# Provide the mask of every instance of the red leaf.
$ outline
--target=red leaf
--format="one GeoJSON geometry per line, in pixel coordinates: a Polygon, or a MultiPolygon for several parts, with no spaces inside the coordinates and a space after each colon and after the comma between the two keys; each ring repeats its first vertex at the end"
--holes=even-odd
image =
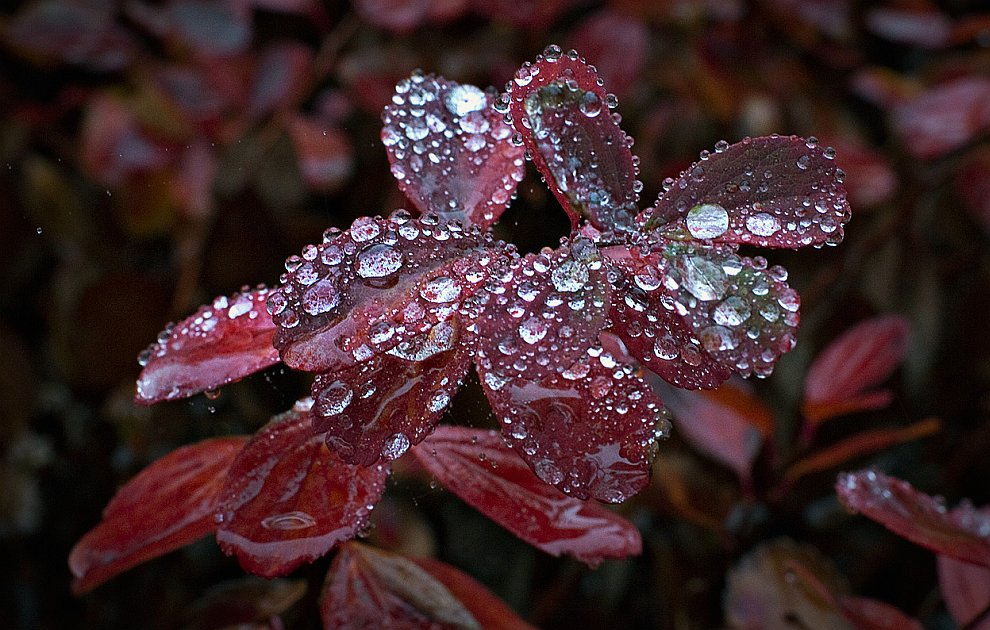
{"type": "Polygon", "coordinates": [[[718,143],[713,153],[703,152],[702,159],[683,172],[676,180],[668,180],[654,207],[645,211],[638,220],[646,230],[656,230],[665,235],[727,243],[793,248],[826,243],[837,244],[843,238],[843,225],[849,220],[851,212],[842,183],[844,174],[836,167],[833,149],[820,147],[814,139],[775,135],[744,140],[735,144],[718,143]]]}
{"type": "Polygon", "coordinates": [[[889,404],[892,394],[887,390],[869,390],[888,378],[904,358],[907,350],[911,324],[899,315],[887,315],[866,320],[847,330],[820,353],[810,367],[805,378],[803,412],[812,427],[835,416],[866,410],[881,409],[889,404]]]}
{"type": "Polygon", "coordinates": [[[864,470],[853,473],[841,473],[835,486],[840,499],[849,509],[860,512],[908,540],[937,552],[972,563],[990,567],[990,510],[979,511],[964,503],[954,510],[948,512],[942,502],[913,488],[907,482],[870,470],[864,470]]]}
{"type": "Polygon", "coordinates": [[[405,349],[405,356],[413,356],[420,360],[412,360],[390,355],[381,355],[347,369],[317,376],[312,389],[314,400],[314,428],[325,433],[328,446],[347,462],[368,466],[382,458],[394,460],[425,437],[444,413],[470,367],[471,359],[467,344],[458,339],[461,334],[452,321],[435,326],[428,334],[405,349]],[[438,345],[437,340],[440,334],[449,335],[449,341],[438,345]]]}
{"type": "Polygon", "coordinates": [[[462,499],[525,541],[543,551],[556,556],[566,553],[594,567],[606,558],[620,558],[641,553],[642,544],[639,533],[631,523],[595,503],[588,503],[563,495],[534,475],[523,460],[506,446],[504,441],[493,431],[441,426],[413,451],[419,462],[442,483],[462,499]]]}
{"type": "Polygon", "coordinates": [[[766,425],[769,420],[772,429],[772,414],[762,401],[733,382],[726,382],[713,392],[692,392],[670,387],[660,390],[665,403],[674,416],[674,429],[698,450],[732,469],[746,487],[750,485],[753,462],[761,450],[765,436],[757,427],[766,425]]]}
{"type": "Polygon", "coordinates": [[[486,370],[481,362],[476,366],[487,396],[495,413],[503,422],[502,431],[511,445],[542,480],[579,499],[591,497],[608,502],[621,502],[643,489],[650,481],[650,467],[660,438],[664,438],[669,427],[661,402],[648,385],[630,367],[618,364],[612,354],[592,349],[593,358],[587,357],[562,374],[535,381],[520,378],[504,379],[486,370]]]}
{"type": "Polygon", "coordinates": [[[271,295],[268,304],[278,328],[273,341],[288,366],[317,373],[343,369],[395,348],[455,316],[507,257],[510,250],[473,227],[463,230],[455,226],[438,225],[437,216],[429,215],[413,220],[405,211],[397,211],[389,219],[364,217],[356,219],[348,231],[328,230],[321,245],[306,245],[301,255],[287,259],[283,286],[271,295]]]}
{"type": "Polygon", "coordinates": [[[324,192],[331,192],[343,185],[353,174],[353,153],[349,139],[345,134],[318,118],[293,114],[289,124],[289,133],[299,158],[299,166],[305,183],[313,190],[324,192]]]}
{"type": "Polygon", "coordinates": [[[534,630],[534,627],[524,621],[507,605],[471,576],[447,564],[431,558],[414,558],[413,561],[446,587],[470,612],[482,628],[489,630],[534,630]]]}
{"type": "Polygon", "coordinates": [[[918,157],[925,159],[938,158],[967,144],[972,140],[990,130],[990,78],[978,76],[960,78],[930,88],[909,101],[895,108],[892,113],[892,125],[909,151],[918,157]]]}
{"type": "Polygon", "coordinates": [[[922,624],[899,609],[884,602],[867,598],[844,595],[838,595],[837,600],[840,609],[847,621],[853,624],[857,630],[923,630],[922,624]]]}
{"type": "Polygon", "coordinates": [[[631,357],[671,384],[687,389],[716,388],[730,376],[730,370],[718,362],[704,350],[683,318],[663,304],[664,296],[658,289],[662,280],[658,256],[632,256],[624,246],[604,250],[615,270],[621,274],[610,278],[612,282],[610,319],[612,323],[611,331],[618,335],[631,357]]]}
{"type": "Polygon", "coordinates": [[[532,155],[533,161],[575,226],[582,217],[588,218],[595,227],[605,230],[626,230],[632,227],[639,197],[635,163],[629,147],[631,143],[610,110],[617,104],[614,95],[608,95],[599,83],[597,72],[574,52],[562,56],[559,47],[551,45],[537,59],[535,64],[526,63],[517,71],[509,92],[501,96],[497,106],[508,110],[514,126],[532,155]]]}
{"type": "Polygon", "coordinates": [[[639,76],[647,56],[650,40],[650,32],[642,20],[614,9],[606,8],[591,15],[576,26],[570,39],[574,47],[585,55],[589,63],[594,64],[606,85],[620,96],[629,91],[639,76]],[[615,42],[622,42],[621,47],[615,42]]]}
{"type": "MultiPolygon", "coordinates": [[[[990,618],[985,612],[990,604],[990,568],[975,565],[944,555],[939,554],[936,559],[941,592],[950,613],[959,626],[974,630],[990,630],[990,618]],[[969,625],[981,612],[985,615],[980,623],[974,626],[969,625]]],[[[986,513],[988,508],[983,508],[982,512],[986,513]]]]}
{"type": "Polygon", "coordinates": [[[215,530],[216,496],[226,479],[227,471],[235,457],[247,441],[247,437],[236,436],[212,439],[179,448],[148,466],[119,490],[104,511],[103,520],[76,544],[69,556],[69,565],[75,578],[72,587],[76,594],[86,592],[128,569],[186,545],[215,530]]]}
{"type": "Polygon", "coordinates": [[[565,372],[577,361],[586,359],[588,348],[597,342],[598,333],[606,323],[609,287],[601,255],[591,240],[578,237],[555,250],[545,248],[538,254],[530,254],[514,263],[492,290],[477,322],[479,346],[477,359],[491,378],[503,379],[519,376],[533,381],[565,372]]]}
{"type": "Polygon", "coordinates": [[[159,335],[159,342],[146,349],[138,359],[144,366],[137,382],[136,403],[149,405],[161,401],[187,397],[206,390],[212,390],[275,364],[280,360],[272,342],[274,326],[265,306],[268,289],[260,288],[252,291],[245,290],[228,298],[221,296],[177,324],[170,326],[159,335]]]}
{"type": "Polygon", "coordinates": [[[309,76],[312,71],[313,53],[309,48],[299,43],[287,41],[269,45],[260,52],[255,75],[247,103],[247,112],[250,117],[257,118],[279,110],[291,108],[296,101],[305,94],[309,76]]]}
{"type": "Polygon", "coordinates": [[[8,43],[35,53],[52,56],[69,63],[78,64],[100,71],[112,71],[121,69],[131,62],[136,52],[135,41],[129,32],[115,24],[115,3],[92,0],[47,0],[25,4],[23,9],[4,30],[4,37],[8,43]]]}
{"type": "Polygon", "coordinates": [[[320,611],[324,629],[385,628],[400,630],[427,628],[481,629],[480,625],[470,612],[444,584],[410,559],[351,541],[341,548],[330,567],[320,601],[320,611]]]}
{"type": "Polygon", "coordinates": [[[783,479],[783,486],[788,486],[803,476],[837,467],[855,458],[880,451],[892,445],[929,436],[941,430],[941,422],[934,417],[906,427],[894,429],[881,429],[857,433],[794,463],[786,472],[783,479]]]}
{"type": "Polygon", "coordinates": [[[323,555],[337,544],[352,538],[368,523],[370,509],[381,498],[389,469],[382,465],[367,468],[346,464],[327,448],[322,434],[313,433],[311,410],[312,400],[297,402],[295,409],[275,417],[256,434],[231,465],[227,483],[219,494],[217,511],[222,520],[217,533],[217,540],[224,552],[236,556],[245,570],[267,577],[282,575],[323,555]]]}
{"type": "Polygon", "coordinates": [[[458,84],[436,76],[416,73],[396,85],[392,101],[384,110],[381,138],[387,150],[392,172],[404,193],[422,213],[433,212],[445,219],[453,219],[487,228],[498,219],[511,200],[524,174],[523,148],[511,143],[512,130],[492,107],[494,96],[471,85],[458,84]]]}

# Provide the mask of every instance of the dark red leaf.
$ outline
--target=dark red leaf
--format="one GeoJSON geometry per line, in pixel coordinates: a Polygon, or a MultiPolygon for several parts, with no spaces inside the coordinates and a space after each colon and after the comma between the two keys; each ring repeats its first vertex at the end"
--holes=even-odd
{"type": "Polygon", "coordinates": [[[648,384],[627,365],[619,364],[610,353],[593,348],[587,356],[562,374],[535,381],[518,378],[503,379],[478,364],[478,372],[493,410],[502,421],[502,432],[540,479],[577,498],[593,497],[606,502],[621,502],[643,489],[650,481],[650,465],[656,453],[658,440],[666,436],[669,426],[662,404],[648,384]]]}
{"type": "Polygon", "coordinates": [[[412,451],[421,464],[443,484],[465,501],[528,543],[555,556],[568,554],[594,567],[606,558],[621,558],[640,553],[642,545],[639,533],[631,523],[595,503],[587,503],[562,494],[537,477],[520,457],[510,449],[496,432],[458,427],[441,426],[412,451]]]}
{"type": "Polygon", "coordinates": [[[447,564],[431,558],[414,558],[413,561],[445,586],[468,610],[484,630],[534,630],[534,627],[524,621],[507,605],[471,576],[447,564]]]}
{"type": "Polygon", "coordinates": [[[284,361],[293,368],[316,372],[328,372],[343,369],[395,348],[402,357],[401,344],[454,317],[489,278],[493,268],[501,268],[511,250],[472,227],[463,230],[454,225],[439,225],[434,214],[413,220],[405,211],[397,211],[389,219],[365,217],[357,219],[347,231],[328,230],[321,245],[306,245],[301,255],[288,258],[283,286],[269,297],[269,308],[278,327],[274,341],[284,361]]]}
{"type": "Polygon", "coordinates": [[[844,595],[837,596],[837,602],[842,613],[849,622],[858,630],[923,630],[922,624],[899,609],[884,602],[867,598],[844,595]]]}
{"type": "Polygon", "coordinates": [[[915,489],[906,482],[869,469],[852,473],[841,473],[835,486],[839,499],[850,509],[860,512],[908,540],[937,552],[990,568],[990,510],[979,511],[966,503],[949,512],[942,502],[915,489]]]}
{"type": "Polygon", "coordinates": [[[889,405],[892,395],[889,390],[870,390],[889,377],[906,356],[911,325],[903,316],[887,315],[866,320],[851,328],[833,341],[816,357],[805,377],[803,412],[811,427],[836,416],[859,411],[879,409],[889,405]]]}
{"type": "Polygon", "coordinates": [[[311,411],[312,399],[297,402],[293,410],[277,416],[256,434],[231,465],[227,482],[218,496],[217,512],[220,519],[217,540],[224,552],[236,556],[245,570],[267,577],[282,575],[323,555],[337,544],[352,538],[368,523],[370,508],[381,498],[389,470],[386,466],[361,467],[345,463],[325,445],[323,435],[313,432],[311,411]]]}
{"type": "Polygon", "coordinates": [[[518,376],[532,381],[566,372],[577,361],[586,359],[588,348],[597,343],[598,334],[605,324],[609,300],[609,286],[601,255],[591,240],[579,236],[555,250],[548,248],[515,261],[511,267],[487,293],[487,300],[477,321],[479,344],[478,360],[490,378],[504,379],[518,376]]]}
{"type": "Polygon", "coordinates": [[[246,106],[248,115],[255,118],[267,115],[278,110],[291,107],[295,101],[304,95],[312,68],[313,54],[309,48],[297,42],[281,42],[268,46],[260,52],[255,75],[246,106]]]}
{"type": "Polygon", "coordinates": [[[958,169],[954,182],[955,192],[970,215],[982,228],[986,233],[990,235],[990,149],[970,153],[958,169]]]}
{"type": "Polygon", "coordinates": [[[948,45],[953,34],[953,24],[951,18],[932,7],[924,7],[920,9],[888,7],[875,7],[866,13],[866,26],[874,33],[889,40],[928,49],[936,49],[948,45]]]}
{"type": "Polygon", "coordinates": [[[320,602],[320,610],[324,629],[385,628],[400,630],[428,628],[445,629],[481,629],[480,625],[470,612],[444,584],[410,559],[354,542],[343,546],[334,559],[326,579],[320,602]]]}
{"type": "Polygon", "coordinates": [[[245,52],[250,44],[252,33],[250,6],[233,0],[171,0],[161,7],[139,2],[128,3],[127,7],[130,17],[158,37],[173,39],[200,54],[208,56],[229,56],[245,52]]]}
{"type": "Polygon", "coordinates": [[[227,471],[237,454],[247,441],[247,437],[236,436],[210,439],[199,443],[182,447],[151,464],[121,488],[105,509],[102,521],[76,544],[69,557],[69,565],[75,578],[72,587],[75,594],[86,592],[128,569],[186,545],[215,530],[216,496],[226,479],[227,471]]]}
{"type": "Polygon", "coordinates": [[[484,17],[496,21],[510,24],[516,27],[533,30],[544,28],[553,23],[558,16],[574,4],[574,0],[472,0],[474,10],[484,17]]]}
{"type": "Polygon", "coordinates": [[[237,105],[241,94],[226,91],[223,86],[216,83],[208,65],[206,63],[196,66],[182,64],[170,64],[155,68],[151,77],[155,86],[165,98],[179,110],[184,118],[212,132],[220,125],[226,112],[237,105]]]}
{"type": "Polygon", "coordinates": [[[512,130],[492,107],[494,96],[471,85],[458,84],[436,76],[417,73],[397,83],[391,104],[384,109],[381,139],[387,150],[393,174],[399,183],[399,187],[422,213],[433,212],[447,220],[452,219],[486,228],[496,221],[511,200],[524,173],[523,149],[510,141],[512,130]]]}
{"type": "MultiPolygon", "coordinates": [[[[990,568],[972,564],[941,554],[936,557],[940,588],[947,607],[953,618],[960,627],[964,626],[972,630],[990,630],[990,616],[985,616],[980,623],[974,626],[967,625],[990,606],[990,568]]],[[[988,512],[985,507],[982,512],[988,512]]]]}
{"type": "Polygon", "coordinates": [[[84,114],[80,136],[82,166],[95,180],[105,186],[118,186],[133,175],[164,167],[170,160],[165,148],[145,134],[125,102],[115,96],[100,93],[89,100],[84,114]]]}
{"type": "Polygon", "coordinates": [[[230,297],[218,297],[211,304],[202,306],[192,315],[160,333],[158,342],[143,352],[139,358],[144,367],[138,379],[135,401],[141,405],[187,397],[206,390],[212,390],[275,364],[280,360],[272,344],[274,326],[265,306],[269,291],[263,287],[253,290],[245,290],[230,297]]]}
{"type": "Polygon", "coordinates": [[[794,248],[810,245],[837,244],[843,238],[843,225],[849,220],[851,212],[842,183],[844,175],[836,166],[834,149],[820,147],[814,139],[775,135],[749,139],[730,145],[724,142],[717,143],[714,152],[703,152],[702,159],[683,172],[678,178],[664,182],[664,189],[653,208],[646,210],[638,220],[646,230],[656,230],[671,237],[763,246],[794,248]]]}
{"type": "Polygon", "coordinates": [[[69,63],[78,64],[100,71],[111,71],[123,68],[133,59],[136,50],[135,41],[129,32],[115,24],[115,3],[98,0],[47,0],[25,4],[23,9],[3,31],[8,43],[31,52],[54,57],[69,63]]]}
{"type": "Polygon", "coordinates": [[[187,616],[191,622],[185,626],[186,630],[215,630],[236,627],[240,630],[247,630],[249,626],[239,624],[260,624],[284,612],[300,600],[307,592],[306,580],[289,580],[285,579],[267,580],[251,576],[221,583],[207,590],[205,594],[193,604],[187,616]]]}
{"type": "Polygon", "coordinates": [[[789,20],[795,20],[806,25],[819,32],[832,38],[841,39],[849,37],[852,30],[852,8],[850,0],[772,0],[771,4],[776,10],[780,11],[789,22],[787,26],[792,29],[797,26],[789,20]]]}
{"type": "Polygon", "coordinates": [[[551,44],[533,64],[526,63],[517,71],[509,92],[501,96],[497,106],[509,112],[515,129],[521,135],[533,161],[575,226],[582,217],[589,219],[595,227],[605,230],[626,230],[632,228],[641,186],[636,179],[637,169],[630,149],[631,141],[618,125],[618,117],[611,112],[618,102],[599,85],[597,72],[574,52],[562,55],[559,47],[551,44]]]}
{"type": "Polygon", "coordinates": [[[894,109],[892,113],[892,125],[908,150],[916,156],[925,159],[938,158],[967,144],[972,140],[990,130],[990,78],[978,76],[960,78],[932,87],[894,109]]]}
{"type": "Polygon", "coordinates": [[[347,136],[321,119],[295,114],[290,118],[289,133],[299,158],[299,167],[305,183],[313,190],[324,192],[334,191],[346,182],[353,174],[354,159],[351,145],[347,136]]]}
{"type": "Polygon", "coordinates": [[[620,96],[629,91],[639,76],[647,57],[650,40],[650,33],[644,21],[614,9],[606,8],[591,15],[574,28],[571,38],[572,46],[586,56],[587,61],[595,66],[600,76],[613,92],[620,96]]]}
{"type": "Polygon", "coordinates": [[[785,487],[803,476],[838,467],[854,458],[878,452],[890,446],[932,435],[941,429],[941,422],[934,417],[906,427],[893,429],[879,429],[857,433],[794,463],[785,473],[783,483],[785,487]]]}
{"type": "Polygon", "coordinates": [[[631,357],[668,382],[683,389],[716,388],[730,376],[730,369],[719,362],[705,351],[682,316],[667,307],[670,303],[658,289],[662,281],[660,256],[646,256],[632,255],[624,246],[604,250],[617,273],[609,276],[612,282],[610,319],[613,325],[610,331],[618,335],[631,357]]]}
{"type": "Polygon", "coordinates": [[[760,451],[765,437],[757,427],[766,426],[768,419],[772,430],[772,413],[758,397],[730,380],[712,392],[692,392],[670,387],[661,388],[661,394],[666,405],[674,417],[674,429],[698,450],[732,469],[746,487],[750,484],[753,463],[760,451]]]}
{"type": "Polygon", "coordinates": [[[326,442],[344,461],[367,466],[381,459],[394,460],[425,437],[444,413],[470,367],[471,355],[455,320],[439,324],[421,339],[416,339],[401,348],[396,348],[387,355],[380,355],[349,368],[317,376],[312,389],[314,400],[314,426],[317,431],[326,432],[326,442]]]}

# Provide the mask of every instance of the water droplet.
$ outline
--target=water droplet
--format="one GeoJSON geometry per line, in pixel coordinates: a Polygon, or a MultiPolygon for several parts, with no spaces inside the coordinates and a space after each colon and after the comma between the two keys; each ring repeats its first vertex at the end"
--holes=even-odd
{"type": "Polygon", "coordinates": [[[686,220],[688,230],[694,238],[705,239],[711,239],[719,237],[727,231],[729,224],[728,214],[723,206],[707,203],[694,206],[688,213],[686,220]]]}
{"type": "Polygon", "coordinates": [[[353,397],[353,392],[347,384],[341,381],[336,381],[321,391],[316,398],[314,405],[317,411],[322,416],[327,417],[338,415],[344,411],[351,402],[353,397]]]}
{"type": "Polygon", "coordinates": [[[316,519],[308,513],[297,511],[284,513],[267,517],[261,521],[261,526],[267,529],[284,530],[296,530],[309,528],[316,524],[316,519]]]}
{"type": "Polygon", "coordinates": [[[472,85],[458,85],[446,93],[444,97],[444,103],[449,111],[456,116],[464,116],[472,112],[478,111],[484,108],[487,103],[487,99],[485,93],[480,89],[472,85]]]}
{"type": "Polygon", "coordinates": [[[381,453],[384,458],[390,460],[395,460],[404,454],[410,446],[410,442],[407,436],[401,432],[393,435],[386,439],[382,447],[381,453]]]}
{"type": "Polygon", "coordinates": [[[594,91],[588,91],[583,94],[579,101],[579,109],[586,117],[593,118],[600,114],[602,107],[602,101],[594,91]]]}
{"type": "Polygon", "coordinates": [[[379,243],[367,247],[358,254],[356,264],[356,274],[365,279],[386,277],[398,271],[402,267],[403,259],[402,253],[396,249],[386,244],[379,243]]]}
{"type": "Polygon", "coordinates": [[[589,272],[586,266],[574,260],[566,260],[553,270],[551,274],[551,280],[557,291],[564,292],[575,292],[583,288],[589,279],[589,272]]]}
{"type": "Polygon", "coordinates": [[[429,302],[434,303],[446,303],[454,301],[461,295],[461,288],[453,278],[445,276],[439,276],[428,281],[420,290],[420,296],[429,302]]]}
{"type": "Polygon", "coordinates": [[[749,307],[743,299],[737,296],[730,296],[718,305],[713,312],[713,318],[716,323],[722,326],[737,326],[743,323],[749,318],[751,311],[749,307]]]}
{"type": "Polygon", "coordinates": [[[335,285],[329,280],[322,280],[308,289],[303,295],[301,301],[303,309],[306,313],[314,316],[331,311],[340,303],[340,294],[335,285]]]}
{"type": "Polygon", "coordinates": [[[701,256],[688,256],[683,259],[683,271],[682,286],[697,299],[704,301],[719,299],[725,294],[728,284],[728,280],[724,271],[721,266],[701,256]]]}
{"type": "Polygon", "coordinates": [[[551,62],[555,62],[559,60],[562,54],[562,50],[559,45],[554,44],[550,44],[545,48],[543,52],[543,56],[546,60],[551,62]]]}
{"type": "Polygon", "coordinates": [[[755,235],[767,237],[771,236],[780,230],[780,224],[776,217],[762,212],[746,217],[746,226],[749,231],[755,235]]]}
{"type": "Polygon", "coordinates": [[[536,344],[545,337],[549,329],[548,323],[544,320],[534,315],[519,325],[518,330],[521,339],[525,342],[532,345],[536,344]]]}

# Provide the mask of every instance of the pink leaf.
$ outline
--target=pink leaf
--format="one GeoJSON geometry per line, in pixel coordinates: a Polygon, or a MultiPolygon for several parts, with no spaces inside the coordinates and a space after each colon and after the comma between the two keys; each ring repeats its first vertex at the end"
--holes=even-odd
{"type": "Polygon", "coordinates": [[[960,78],[932,87],[894,109],[892,113],[892,125],[909,151],[919,158],[927,159],[938,158],[967,144],[990,129],[990,79],[979,75],[960,78]]]}
{"type": "Polygon", "coordinates": [[[187,397],[206,390],[212,390],[275,364],[280,360],[272,342],[274,326],[265,306],[268,289],[259,288],[252,291],[245,290],[228,298],[220,296],[210,304],[202,306],[192,315],[160,333],[159,342],[146,349],[139,358],[144,367],[138,379],[135,401],[141,405],[187,397]]]}
{"type": "Polygon", "coordinates": [[[299,158],[299,165],[304,181],[310,189],[323,192],[331,192],[343,185],[353,175],[354,159],[351,145],[347,136],[321,119],[294,113],[289,122],[289,133],[299,158]]]}
{"type": "Polygon", "coordinates": [[[75,578],[72,587],[75,594],[86,592],[128,569],[186,545],[215,530],[216,495],[226,479],[227,471],[235,457],[247,441],[246,437],[237,436],[212,439],[179,448],[148,466],[121,488],[105,509],[102,521],[76,544],[69,557],[69,564],[75,578]]]}
{"type": "Polygon", "coordinates": [[[216,538],[224,552],[236,556],[245,570],[267,577],[284,575],[300,565],[320,557],[340,542],[352,539],[369,521],[369,507],[380,499],[388,472],[385,466],[363,467],[346,464],[327,448],[322,434],[314,433],[310,408],[312,400],[297,402],[295,409],[275,417],[256,434],[231,465],[227,483],[219,494],[217,512],[221,521],[216,538]]]}
{"type": "MultiPolygon", "coordinates": [[[[985,612],[990,604],[990,568],[971,564],[949,556],[939,554],[936,559],[941,592],[950,613],[960,627],[964,626],[972,630],[990,630],[990,619],[985,612]],[[985,615],[981,622],[974,626],[968,625],[981,613],[985,615]]],[[[981,511],[987,514],[987,507],[981,511]]]]}
{"type": "Polygon", "coordinates": [[[713,392],[694,392],[668,387],[661,390],[666,406],[674,415],[674,430],[698,450],[732,469],[746,487],[751,483],[752,466],[763,444],[764,438],[757,426],[772,418],[772,414],[756,396],[732,382],[726,382],[713,392]],[[748,418],[744,409],[756,417],[748,418]]]}
{"type": "Polygon", "coordinates": [[[571,38],[574,47],[585,55],[589,63],[594,64],[606,85],[620,96],[628,92],[638,79],[647,57],[650,41],[650,33],[644,21],[615,9],[605,8],[591,15],[576,26],[571,38]],[[615,42],[622,42],[622,46],[617,46],[615,42]]]}
{"type": "Polygon", "coordinates": [[[440,582],[469,610],[481,627],[487,630],[534,630],[534,627],[526,623],[507,605],[484,586],[469,575],[447,564],[431,558],[413,558],[414,562],[440,582]]]}
{"type": "Polygon", "coordinates": [[[287,259],[283,286],[271,295],[268,305],[278,329],[273,342],[288,366],[317,373],[347,368],[396,347],[454,317],[465,304],[487,281],[492,270],[507,261],[508,249],[474,227],[463,230],[454,225],[442,226],[433,214],[415,220],[402,210],[387,219],[366,217],[358,218],[346,232],[329,229],[320,245],[306,245],[301,255],[287,259]]]}
{"type": "Polygon", "coordinates": [[[915,489],[907,482],[870,470],[864,470],[853,473],[841,473],[835,487],[839,497],[848,509],[860,512],[908,540],[937,552],[990,568],[990,510],[979,511],[966,503],[949,512],[942,502],[915,489]]]}
{"type": "Polygon", "coordinates": [[[835,416],[859,411],[883,408],[890,403],[891,395],[887,390],[871,391],[872,388],[886,380],[903,360],[907,350],[911,324],[899,315],[887,315],[866,320],[849,329],[822,351],[811,365],[805,377],[805,396],[803,411],[809,423],[813,426],[835,416]]]}
{"type": "Polygon", "coordinates": [[[320,611],[324,629],[387,628],[398,630],[411,630],[415,628],[441,628],[480,629],[480,625],[468,609],[443,583],[410,559],[352,541],[341,548],[330,567],[320,599],[320,611]]]}
{"type": "Polygon", "coordinates": [[[618,335],[631,357],[668,382],[683,389],[716,388],[729,377],[731,371],[709,355],[695,339],[695,335],[681,316],[663,305],[663,295],[658,289],[662,281],[659,258],[655,256],[642,257],[635,255],[630,257],[625,247],[605,249],[606,256],[621,255],[626,258],[609,259],[618,275],[613,278],[609,317],[613,323],[610,331],[618,335]]]}
{"type": "Polygon", "coordinates": [[[594,567],[605,558],[620,558],[640,553],[642,544],[639,533],[631,523],[595,503],[588,503],[563,495],[535,476],[523,460],[506,446],[504,441],[493,431],[441,426],[413,451],[420,463],[443,484],[465,501],[528,543],[555,556],[566,553],[594,567]]]}
{"type": "Polygon", "coordinates": [[[850,219],[850,209],[842,183],[843,175],[836,165],[832,148],[820,148],[815,140],[789,136],[770,136],[743,140],[735,144],[718,143],[713,153],[704,152],[701,160],[686,170],[676,179],[664,183],[664,189],[653,208],[647,210],[637,220],[648,230],[658,230],[664,235],[728,243],[790,248],[840,242],[843,236],[843,225],[850,219]]]}
{"type": "Polygon", "coordinates": [[[393,174],[398,181],[400,188],[422,213],[433,212],[445,219],[454,219],[486,228],[496,221],[511,200],[524,173],[523,149],[510,141],[512,130],[492,108],[493,96],[471,85],[454,83],[441,77],[417,73],[397,83],[392,101],[384,110],[381,138],[387,150],[393,174]]]}
{"type": "Polygon", "coordinates": [[[846,619],[858,630],[923,630],[922,624],[899,609],[884,602],[862,597],[840,595],[836,598],[839,607],[846,619]]]}
{"type": "Polygon", "coordinates": [[[510,444],[523,458],[540,479],[581,500],[591,497],[608,502],[620,502],[642,490],[650,481],[650,465],[656,453],[658,440],[665,436],[669,426],[661,402],[648,385],[628,366],[619,365],[610,353],[592,349],[593,357],[587,357],[562,374],[535,381],[518,378],[503,378],[478,364],[478,372],[493,410],[502,421],[502,430],[510,444]]]}
{"type": "Polygon", "coordinates": [[[582,217],[589,219],[595,227],[605,230],[626,230],[632,227],[639,197],[635,163],[629,147],[631,142],[610,110],[617,104],[614,95],[608,95],[599,83],[596,71],[575,53],[562,55],[558,46],[551,45],[532,64],[526,63],[517,71],[509,92],[500,96],[499,107],[507,108],[515,128],[532,154],[533,161],[575,226],[582,217]]]}
{"type": "Polygon", "coordinates": [[[577,361],[587,358],[587,349],[597,342],[598,333],[606,323],[609,288],[601,255],[591,240],[579,237],[555,250],[545,249],[538,254],[531,254],[515,262],[490,294],[477,322],[479,345],[478,361],[490,375],[505,378],[520,376],[529,380],[536,380],[567,371],[577,361]]]}
{"type": "Polygon", "coordinates": [[[326,442],[344,461],[367,466],[381,459],[394,460],[425,437],[444,413],[470,367],[471,355],[454,322],[446,322],[436,326],[421,339],[415,339],[410,345],[394,349],[387,355],[381,355],[347,369],[317,376],[312,389],[314,400],[314,426],[317,431],[326,432],[326,442]],[[441,334],[448,339],[439,344],[441,334]]]}

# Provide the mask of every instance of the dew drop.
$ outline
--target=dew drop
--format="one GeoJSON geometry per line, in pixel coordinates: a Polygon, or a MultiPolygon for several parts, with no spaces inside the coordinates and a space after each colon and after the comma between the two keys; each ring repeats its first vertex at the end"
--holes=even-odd
{"type": "Polygon", "coordinates": [[[386,244],[380,243],[368,246],[358,254],[356,264],[356,272],[359,277],[367,279],[386,277],[400,270],[403,262],[403,254],[396,249],[386,244]]]}
{"type": "Polygon", "coordinates": [[[461,295],[461,288],[453,278],[445,276],[439,276],[428,281],[420,290],[420,296],[429,302],[434,303],[448,303],[456,300],[461,295]]]}
{"type": "Polygon", "coordinates": [[[410,442],[407,436],[401,432],[393,435],[386,439],[382,447],[381,453],[384,458],[389,460],[393,460],[397,459],[405,453],[410,446],[410,442]]]}
{"type": "Polygon", "coordinates": [[[694,238],[705,239],[711,239],[719,237],[727,231],[729,224],[728,214],[723,206],[707,203],[694,206],[688,213],[686,220],[688,230],[694,238]]]}
{"type": "Polygon", "coordinates": [[[480,89],[472,85],[458,85],[446,93],[444,97],[444,103],[449,112],[456,116],[464,116],[472,112],[478,111],[484,108],[487,103],[485,93],[480,89]]]}
{"type": "Polygon", "coordinates": [[[341,381],[336,381],[321,391],[316,398],[314,405],[317,411],[321,416],[328,417],[338,415],[344,411],[352,401],[353,393],[349,386],[345,383],[341,381]]]}
{"type": "Polygon", "coordinates": [[[316,519],[308,513],[297,511],[284,513],[267,517],[261,521],[261,526],[267,529],[282,530],[297,530],[309,528],[316,524],[316,519]]]}
{"type": "Polygon", "coordinates": [[[776,217],[762,212],[746,217],[746,228],[755,235],[767,237],[771,236],[780,230],[780,224],[776,217]]]}

